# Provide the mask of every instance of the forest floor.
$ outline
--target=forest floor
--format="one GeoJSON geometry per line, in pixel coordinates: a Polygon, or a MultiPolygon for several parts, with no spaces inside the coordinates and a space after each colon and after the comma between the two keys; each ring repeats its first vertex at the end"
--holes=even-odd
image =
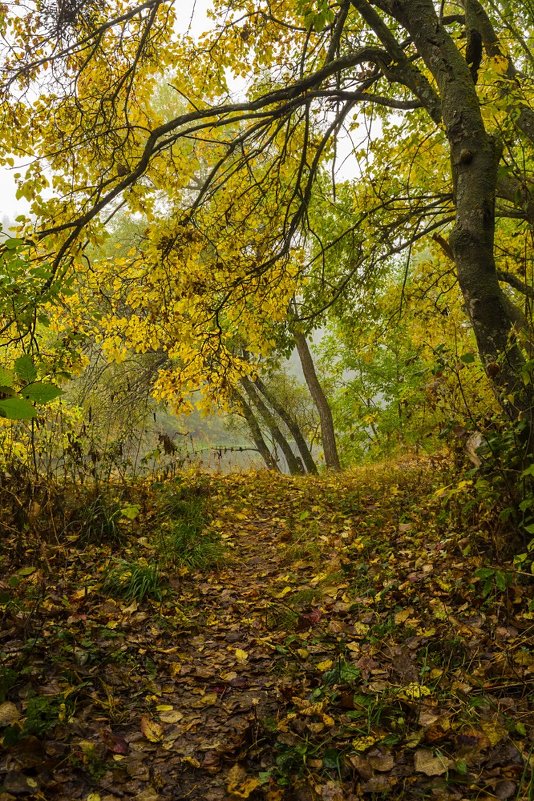
{"type": "Polygon", "coordinates": [[[13,519],[4,524],[0,586],[1,644],[0,681],[0,801],[23,798],[57,801],[165,800],[352,801],[359,799],[531,799],[534,725],[528,706],[534,663],[529,650],[534,614],[528,600],[528,579],[509,564],[484,555],[492,521],[462,511],[462,485],[438,488],[443,479],[427,464],[413,461],[317,478],[292,478],[265,473],[222,476],[191,474],[159,485],[130,487],[128,500],[111,512],[107,500],[94,493],[62,527],[43,535],[48,504],[34,501],[20,534],[13,519]]]}

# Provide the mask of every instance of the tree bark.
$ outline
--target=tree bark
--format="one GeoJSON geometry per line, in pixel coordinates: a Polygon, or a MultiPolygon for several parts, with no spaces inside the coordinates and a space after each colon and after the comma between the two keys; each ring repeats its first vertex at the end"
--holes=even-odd
{"type": "Polygon", "coordinates": [[[271,453],[264,439],[259,425],[252,410],[243,397],[235,388],[232,392],[232,399],[245,419],[248,425],[254,442],[258,451],[262,457],[268,469],[280,472],[279,467],[271,453]]]}
{"type": "Polygon", "coordinates": [[[306,442],[298,424],[285,408],[267,388],[264,383],[260,378],[256,378],[254,383],[257,388],[264,396],[270,405],[285,424],[293,437],[300,453],[304,465],[308,473],[317,474],[317,467],[310,450],[306,442]]]}
{"type": "Polygon", "coordinates": [[[319,414],[321,429],[321,435],[326,466],[331,470],[341,470],[335,435],[332,413],[326,396],[317,376],[314,363],[305,336],[299,332],[295,332],[294,337],[305,379],[311,395],[319,414]]]}
{"type": "Polygon", "coordinates": [[[382,0],[381,5],[406,28],[425,63],[436,81],[441,99],[443,120],[449,145],[456,212],[456,220],[450,239],[460,286],[474,331],[480,356],[502,406],[512,419],[523,415],[531,405],[531,391],[525,392],[521,376],[524,360],[513,333],[513,321],[498,281],[494,254],[495,200],[500,149],[495,140],[486,132],[474,83],[467,63],[437,16],[432,0],[382,0]]]}
{"type": "Polygon", "coordinates": [[[242,377],[241,382],[242,386],[268,427],[274,440],[277,442],[283,453],[290,473],[291,475],[301,474],[304,472],[301,465],[295,456],[286,438],[278,426],[274,417],[271,412],[263,401],[251,380],[247,377],[242,377]]]}

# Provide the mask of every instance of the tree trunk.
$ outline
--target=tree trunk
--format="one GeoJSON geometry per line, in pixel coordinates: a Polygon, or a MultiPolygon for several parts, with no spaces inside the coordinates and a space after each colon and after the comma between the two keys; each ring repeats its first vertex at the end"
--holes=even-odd
{"type": "Polygon", "coordinates": [[[295,341],[305,379],[311,395],[319,414],[321,429],[321,435],[326,466],[331,470],[341,470],[337,448],[332,413],[326,396],[318,379],[311,353],[304,335],[300,333],[294,333],[295,341]]]}
{"type": "Polygon", "coordinates": [[[310,450],[306,442],[298,424],[285,408],[267,388],[260,378],[256,378],[254,383],[257,388],[264,396],[270,405],[285,424],[293,437],[301,455],[303,463],[308,473],[317,474],[317,468],[310,450]]]}
{"type": "Polygon", "coordinates": [[[450,242],[454,257],[460,286],[474,331],[480,355],[502,406],[513,419],[530,410],[531,392],[525,392],[521,376],[524,360],[513,333],[513,321],[498,281],[494,255],[495,199],[500,150],[494,139],[485,130],[473,79],[467,63],[437,16],[432,0],[392,0],[386,3],[389,13],[400,21],[410,34],[417,49],[437,83],[442,103],[442,113],[450,150],[456,219],[450,242]]]}
{"type": "Polygon", "coordinates": [[[254,442],[268,469],[280,472],[279,467],[272,455],[264,439],[259,425],[252,410],[240,393],[235,388],[232,392],[232,399],[245,419],[248,425],[254,442]]]}
{"type": "Polygon", "coordinates": [[[273,438],[278,444],[284,455],[290,474],[294,475],[303,473],[303,468],[293,453],[289,444],[276,422],[274,417],[258,393],[249,377],[242,377],[241,383],[247,394],[258,410],[269,429],[273,438]]]}

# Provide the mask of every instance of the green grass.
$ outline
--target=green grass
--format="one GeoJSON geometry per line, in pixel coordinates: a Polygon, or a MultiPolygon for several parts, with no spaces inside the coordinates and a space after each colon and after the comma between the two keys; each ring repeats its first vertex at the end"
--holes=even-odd
{"type": "Polygon", "coordinates": [[[147,598],[160,600],[162,596],[161,582],[157,565],[147,563],[142,561],[134,562],[129,562],[125,560],[118,560],[107,571],[103,585],[103,590],[113,596],[123,598],[128,601],[136,601],[140,602],[147,598]]]}
{"type": "Polygon", "coordinates": [[[183,497],[167,496],[162,506],[163,523],[157,544],[160,559],[166,566],[175,566],[180,565],[202,570],[215,566],[223,559],[224,551],[220,536],[215,532],[207,529],[207,518],[204,497],[196,495],[183,497]]]}

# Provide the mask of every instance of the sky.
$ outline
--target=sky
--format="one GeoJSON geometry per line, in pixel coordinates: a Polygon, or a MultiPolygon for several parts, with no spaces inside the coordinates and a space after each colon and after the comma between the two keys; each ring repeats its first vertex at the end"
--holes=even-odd
{"type": "MultiPolygon", "coordinates": [[[[28,211],[28,204],[25,200],[16,198],[16,187],[14,174],[21,171],[21,167],[17,164],[12,168],[0,168],[0,221],[4,229],[20,214],[28,211]]],[[[209,24],[206,13],[211,4],[210,0],[176,0],[175,7],[177,18],[177,29],[181,34],[189,30],[191,35],[196,36],[206,29],[209,24]]]]}

